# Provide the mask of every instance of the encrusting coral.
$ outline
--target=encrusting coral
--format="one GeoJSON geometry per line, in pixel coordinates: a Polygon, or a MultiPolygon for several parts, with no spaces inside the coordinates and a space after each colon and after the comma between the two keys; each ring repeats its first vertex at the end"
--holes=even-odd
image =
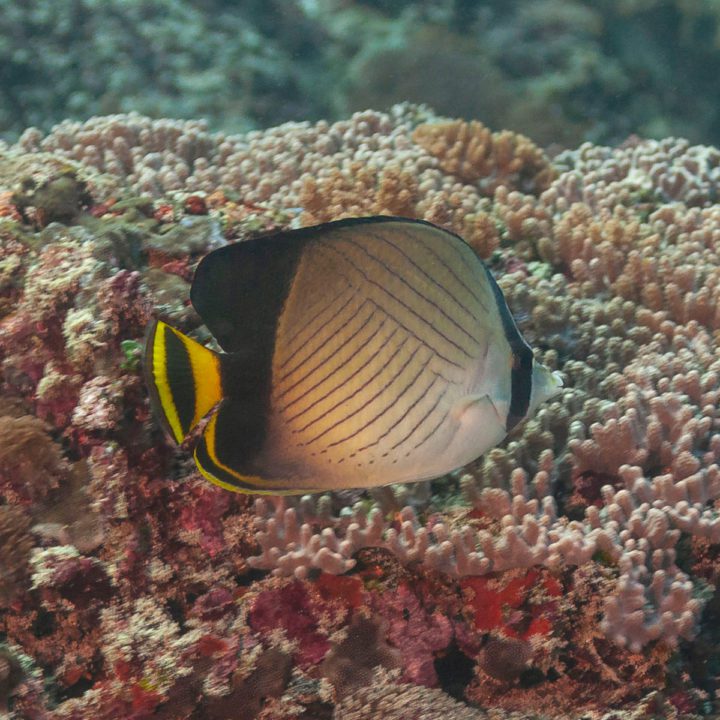
{"type": "Polygon", "coordinates": [[[0,583],[0,607],[6,606],[20,590],[20,586],[27,577],[30,552],[33,546],[32,539],[29,532],[30,521],[21,509],[13,506],[3,505],[0,509],[0,556],[1,560],[0,583]]]}
{"type": "Polygon", "coordinates": [[[0,416],[0,494],[6,502],[17,503],[38,503],[47,496],[51,489],[58,487],[61,480],[69,471],[68,463],[62,456],[61,450],[48,435],[49,427],[41,420],[30,415],[25,415],[20,417],[0,416]]]}
{"type": "Polygon", "coordinates": [[[46,136],[30,128],[16,145],[3,147],[0,179],[0,354],[3,390],[0,424],[0,533],[15,544],[2,558],[0,633],[32,661],[9,690],[11,718],[232,717],[242,697],[251,716],[361,718],[404,703],[405,717],[424,717],[428,706],[451,717],[528,717],[602,717],[611,705],[647,716],[688,717],[717,706],[719,682],[716,586],[720,578],[720,397],[720,211],[715,203],[718,151],[671,139],[659,142],[632,139],[618,149],[585,145],[549,160],[528,140],[468,123],[436,119],[428,109],[405,105],[384,113],[367,111],[336,123],[295,123],[236,136],[209,133],[199,121],[152,120],[133,114],[62,123],[46,136]],[[228,241],[361,213],[398,213],[433,221],[465,236],[488,262],[522,330],[545,364],[564,373],[566,390],[476,463],[431,484],[286,499],[237,497],[200,479],[187,452],[170,447],[151,420],[137,359],[142,335],[154,306],[203,343],[210,338],[186,300],[193,268],[205,252],[228,241]],[[36,192],[16,206],[11,198],[27,172],[45,183],[74,177],[87,195],[65,215],[36,192]]]}
{"type": "Polygon", "coordinates": [[[338,705],[333,715],[333,720],[374,720],[379,717],[389,720],[430,720],[439,716],[454,720],[484,720],[488,716],[484,713],[470,708],[453,700],[442,693],[427,687],[388,682],[388,676],[379,670],[373,682],[368,684],[338,705]]]}

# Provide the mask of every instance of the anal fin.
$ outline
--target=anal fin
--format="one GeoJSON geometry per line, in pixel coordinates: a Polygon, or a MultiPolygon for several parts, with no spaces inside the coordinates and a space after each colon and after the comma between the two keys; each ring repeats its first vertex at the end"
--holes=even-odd
{"type": "Polygon", "coordinates": [[[208,422],[194,452],[194,458],[200,472],[213,483],[233,492],[271,495],[292,494],[309,491],[292,487],[292,478],[274,477],[264,465],[262,460],[265,437],[265,418],[257,414],[255,405],[235,399],[225,399],[208,422]]]}

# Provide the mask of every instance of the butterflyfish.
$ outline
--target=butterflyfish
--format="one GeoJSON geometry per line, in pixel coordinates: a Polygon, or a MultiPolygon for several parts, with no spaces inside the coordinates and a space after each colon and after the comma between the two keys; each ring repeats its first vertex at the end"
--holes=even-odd
{"type": "Polygon", "coordinates": [[[194,459],[203,476],[228,490],[262,494],[293,494],[433,479],[471,462],[499,443],[516,424],[563,387],[559,375],[536,361],[516,325],[499,286],[483,262],[461,237],[424,221],[379,216],[347,219],[283,232],[221,247],[207,254],[197,266],[191,288],[191,302],[221,348],[215,353],[159,319],[149,325],[144,353],[144,366],[154,412],[178,445],[205,419],[206,423],[194,448],[194,459]]]}

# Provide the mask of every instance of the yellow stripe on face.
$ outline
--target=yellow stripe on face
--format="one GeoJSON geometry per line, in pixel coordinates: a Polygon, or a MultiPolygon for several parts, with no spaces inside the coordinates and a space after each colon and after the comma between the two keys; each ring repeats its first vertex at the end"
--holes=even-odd
{"type": "Polygon", "coordinates": [[[175,439],[179,445],[182,441],[184,436],[179,417],[173,398],[167,373],[167,353],[165,337],[166,328],[171,329],[166,323],[158,320],[152,340],[152,372],[162,411],[175,439]]]}
{"type": "Polygon", "coordinates": [[[191,427],[195,427],[208,412],[222,398],[222,392],[219,359],[217,355],[201,345],[186,337],[181,335],[190,360],[195,390],[195,412],[192,420],[191,427]]]}

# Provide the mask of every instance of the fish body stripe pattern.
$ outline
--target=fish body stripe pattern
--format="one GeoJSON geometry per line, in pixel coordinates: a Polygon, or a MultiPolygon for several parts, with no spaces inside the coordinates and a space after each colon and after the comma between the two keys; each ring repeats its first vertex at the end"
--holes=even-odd
{"type": "MultiPolygon", "coordinates": [[[[215,484],[230,491],[265,495],[292,494],[296,492],[291,488],[268,487],[267,479],[256,475],[245,475],[225,463],[218,455],[218,420],[222,418],[223,407],[211,417],[202,436],[195,449],[193,455],[197,466],[202,475],[215,484]]],[[[307,488],[303,492],[313,492],[321,489],[307,488]]]]}
{"type": "Polygon", "coordinates": [[[273,382],[268,436],[275,453],[271,461],[283,476],[282,467],[305,466],[326,485],[335,474],[390,475],[419,447],[432,454],[449,444],[458,424],[450,417],[452,405],[469,394],[487,356],[489,342],[505,342],[502,324],[493,321],[486,308],[495,308],[495,298],[489,286],[473,286],[472,279],[482,272],[480,261],[463,241],[447,242],[447,235],[433,226],[396,224],[389,223],[377,228],[371,224],[338,228],[306,243],[278,323],[272,369],[273,382]],[[327,308],[308,300],[317,296],[329,298],[327,308]],[[307,322],[308,306],[315,320],[307,322]]]}
{"type": "Polygon", "coordinates": [[[187,435],[193,424],[193,419],[195,415],[196,395],[194,382],[183,382],[183,378],[192,377],[193,373],[188,349],[181,337],[168,326],[164,326],[162,334],[162,341],[158,343],[158,347],[163,347],[165,357],[177,366],[167,371],[167,389],[172,399],[172,407],[168,414],[173,417],[172,423],[179,437],[187,435]]]}

